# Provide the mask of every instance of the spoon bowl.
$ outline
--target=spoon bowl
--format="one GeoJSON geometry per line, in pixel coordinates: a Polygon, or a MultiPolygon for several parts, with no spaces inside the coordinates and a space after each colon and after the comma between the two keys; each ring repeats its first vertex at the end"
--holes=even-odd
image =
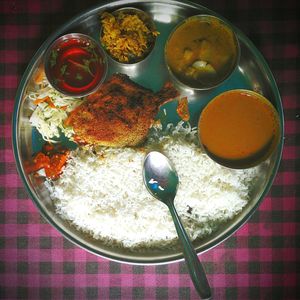
{"type": "Polygon", "coordinates": [[[177,192],[179,181],[178,175],[175,169],[172,165],[170,161],[161,153],[156,151],[151,151],[146,157],[144,163],[143,174],[144,182],[149,192],[157,199],[163,202],[167,205],[174,200],[177,192]]]}
{"type": "Polygon", "coordinates": [[[191,242],[182,224],[174,205],[174,201],[179,183],[178,175],[174,167],[167,157],[161,153],[156,151],[151,151],[146,157],[144,161],[143,172],[143,176],[144,182],[150,194],[167,205],[171,214],[178,236],[182,246],[184,256],[186,261],[190,276],[198,293],[202,299],[211,299],[211,290],[203,267],[199,260],[191,242]]]}

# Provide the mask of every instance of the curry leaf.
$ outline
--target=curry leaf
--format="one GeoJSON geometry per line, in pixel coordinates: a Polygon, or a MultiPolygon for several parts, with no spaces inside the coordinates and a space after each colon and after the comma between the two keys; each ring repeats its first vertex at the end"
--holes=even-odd
{"type": "Polygon", "coordinates": [[[82,78],[81,74],[77,73],[76,76],[77,81],[78,80],[82,80],[83,76],[82,78]]]}
{"type": "Polygon", "coordinates": [[[60,72],[62,76],[65,74],[67,68],[67,64],[66,66],[65,64],[61,66],[60,72]]]}
{"type": "Polygon", "coordinates": [[[52,67],[56,65],[56,62],[58,54],[56,50],[52,50],[50,56],[50,66],[52,67]]]}

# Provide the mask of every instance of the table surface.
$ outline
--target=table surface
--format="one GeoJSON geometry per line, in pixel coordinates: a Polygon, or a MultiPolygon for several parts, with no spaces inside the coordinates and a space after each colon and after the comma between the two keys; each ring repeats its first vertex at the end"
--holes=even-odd
{"type": "MultiPolygon", "coordinates": [[[[99,3],[101,1],[33,0],[16,1],[0,0],[0,187],[0,298],[11,299],[198,299],[190,279],[184,262],[158,266],[137,266],[116,263],[89,253],[72,244],[61,236],[54,228],[44,221],[28,196],[17,173],[12,151],[11,124],[15,93],[22,75],[32,56],[49,34],[77,13],[99,3]]],[[[278,174],[269,193],[251,219],[242,228],[226,241],[201,256],[215,299],[296,299],[297,288],[300,284],[299,272],[296,268],[299,258],[299,221],[300,217],[299,162],[300,145],[299,136],[300,101],[296,98],[300,94],[299,53],[299,19],[296,11],[298,4],[297,0],[273,1],[252,0],[240,1],[236,0],[228,1],[207,0],[200,3],[222,15],[238,27],[250,38],[265,57],[273,73],[281,93],[285,116],[285,138],[283,156],[278,174]]]]}

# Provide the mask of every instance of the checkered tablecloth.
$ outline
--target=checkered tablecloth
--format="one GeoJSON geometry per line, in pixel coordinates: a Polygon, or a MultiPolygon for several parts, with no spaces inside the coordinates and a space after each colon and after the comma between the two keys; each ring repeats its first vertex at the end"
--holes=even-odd
{"type": "MultiPolygon", "coordinates": [[[[12,152],[11,125],[15,93],[21,77],[30,59],[48,35],[74,15],[100,2],[89,0],[0,0],[0,298],[9,299],[198,299],[188,274],[186,266],[183,262],[159,266],[135,266],[116,263],[93,255],[75,246],[63,238],[57,231],[44,221],[28,196],[17,173],[12,152]]],[[[280,169],[271,190],[249,222],[225,242],[200,256],[213,289],[214,299],[296,299],[299,283],[299,228],[300,192],[299,188],[300,114],[299,18],[297,14],[298,1],[294,0],[277,1],[247,0],[243,1],[235,0],[227,1],[207,0],[200,3],[221,14],[242,30],[254,43],[265,57],[276,79],[282,98],[285,114],[285,145],[280,169]]]]}

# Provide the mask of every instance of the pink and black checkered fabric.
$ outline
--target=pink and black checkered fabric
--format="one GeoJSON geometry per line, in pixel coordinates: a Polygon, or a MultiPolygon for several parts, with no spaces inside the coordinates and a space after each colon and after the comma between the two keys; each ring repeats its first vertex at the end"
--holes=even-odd
{"type": "MultiPolygon", "coordinates": [[[[21,77],[31,57],[48,35],[70,18],[100,1],[64,0],[0,0],[0,7],[0,267],[0,299],[198,299],[190,279],[184,262],[160,266],[134,266],[116,263],[94,256],[75,246],[66,240],[53,228],[42,219],[27,194],[17,173],[12,152],[11,137],[11,124],[15,93],[21,77]]],[[[299,188],[300,112],[299,18],[297,14],[298,0],[275,1],[247,0],[243,1],[235,0],[228,1],[206,0],[199,3],[221,14],[242,30],[254,43],[266,58],[279,86],[285,113],[285,146],[279,172],[269,193],[249,222],[225,242],[201,256],[210,281],[215,299],[286,299],[299,299],[299,248],[300,192],[299,188]]]]}

